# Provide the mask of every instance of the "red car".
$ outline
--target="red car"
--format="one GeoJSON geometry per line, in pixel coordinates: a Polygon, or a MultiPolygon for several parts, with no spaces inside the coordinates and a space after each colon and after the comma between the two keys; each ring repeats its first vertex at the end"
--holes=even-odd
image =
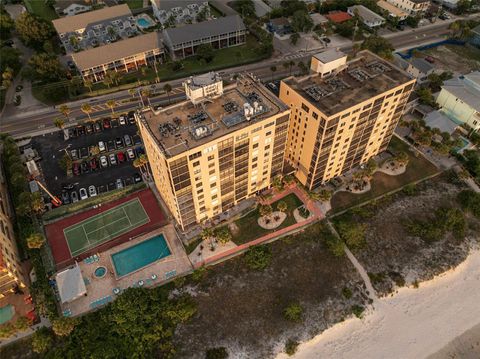
{"type": "Polygon", "coordinates": [[[430,56],[426,56],[425,59],[426,61],[433,64],[435,61],[435,59],[434,58],[430,56]]]}
{"type": "Polygon", "coordinates": [[[124,162],[126,160],[125,155],[123,152],[119,152],[117,155],[118,161],[120,163],[124,162]]]}
{"type": "Polygon", "coordinates": [[[111,124],[109,119],[105,118],[104,120],[103,118],[103,127],[104,129],[108,129],[111,128],[111,124]]]}
{"type": "Polygon", "coordinates": [[[80,175],[80,164],[76,162],[74,163],[73,163],[72,167],[72,171],[74,175],[80,175]]]}
{"type": "Polygon", "coordinates": [[[90,166],[91,170],[95,170],[98,169],[98,162],[96,158],[92,158],[90,161],[90,166]]]}

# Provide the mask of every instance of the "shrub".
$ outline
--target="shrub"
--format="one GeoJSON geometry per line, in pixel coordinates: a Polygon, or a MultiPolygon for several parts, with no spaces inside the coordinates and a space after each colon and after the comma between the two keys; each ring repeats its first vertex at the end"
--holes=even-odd
{"type": "Polygon", "coordinates": [[[296,353],[299,344],[296,340],[289,338],[285,344],[285,353],[290,356],[291,356],[296,353]]]}
{"type": "Polygon", "coordinates": [[[27,244],[28,248],[33,249],[40,249],[43,245],[45,242],[45,238],[39,233],[32,233],[27,239],[27,244]]]}
{"type": "Polygon", "coordinates": [[[417,193],[417,189],[415,184],[409,184],[405,186],[404,186],[402,190],[404,194],[408,195],[409,196],[415,195],[417,193]]]}
{"type": "Polygon", "coordinates": [[[337,228],[341,238],[343,239],[349,248],[354,249],[359,249],[365,245],[365,241],[366,225],[357,223],[349,222],[350,223],[342,222],[338,222],[337,228]]]}
{"type": "Polygon", "coordinates": [[[205,267],[201,267],[199,268],[194,270],[194,271],[191,276],[193,281],[196,282],[200,282],[205,277],[207,272],[207,268],[205,267]]]}
{"type": "Polygon", "coordinates": [[[344,287],[342,290],[342,294],[346,299],[350,299],[353,295],[353,293],[351,289],[347,287],[344,287]]]}
{"type": "Polygon", "coordinates": [[[258,246],[250,247],[245,254],[245,261],[248,268],[255,270],[262,270],[267,268],[271,261],[271,253],[269,249],[266,245],[260,245],[258,246]]]}
{"type": "Polygon", "coordinates": [[[288,208],[288,206],[286,202],[284,201],[279,201],[276,206],[276,209],[281,212],[286,212],[286,211],[288,208]]]}
{"type": "Polygon", "coordinates": [[[226,348],[224,347],[218,347],[214,348],[211,348],[206,351],[205,358],[208,359],[225,359],[229,357],[228,352],[226,348]]]}
{"type": "Polygon", "coordinates": [[[215,236],[217,239],[221,244],[225,244],[229,242],[232,238],[232,236],[228,228],[228,227],[225,226],[216,230],[215,236]]]}
{"type": "Polygon", "coordinates": [[[15,323],[15,329],[19,331],[23,331],[27,330],[30,326],[31,324],[30,320],[26,317],[22,316],[23,317],[18,318],[16,322],[15,323]]]}
{"type": "Polygon", "coordinates": [[[263,217],[267,217],[271,215],[272,213],[272,207],[269,205],[261,205],[259,209],[259,214],[263,217]]]}
{"type": "Polygon", "coordinates": [[[363,313],[365,309],[363,306],[357,305],[353,305],[351,308],[353,314],[358,318],[362,318],[363,314],[363,313]]]}
{"type": "Polygon", "coordinates": [[[285,308],[283,313],[285,318],[286,319],[293,322],[299,322],[302,320],[303,310],[302,306],[300,304],[296,303],[292,303],[287,307],[285,308]]]}
{"type": "Polygon", "coordinates": [[[340,257],[344,255],[345,254],[344,247],[344,243],[341,239],[331,233],[325,237],[325,243],[326,245],[328,250],[336,257],[340,257]]]}
{"type": "Polygon", "coordinates": [[[459,193],[457,199],[460,204],[464,210],[466,210],[470,212],[475,216],[480,218],[480,193],[477,193],[472,190],[464,190],[459,193]]]}
{"type": "Polygon", "coordinates": [[[53,340],[51,333],[47,328],[43,327],[38,330],[33,334],[32,339],[32,348],[34,352],[39,353],[43,353],[49,350],[50,347],[52,346],[53,340]]]}
{"type": "Polygon", "coordinates": [[[62,317],[53,321],[52,326],[52,328],[55,334],[59,336],[66,336],[70,334],[73,330],[74,329],[76,324],[76,320],[72,318],[62,317]]]}
{"type": "Polygon", "coordinates": [[[4,338],[4,339],[8,338],[14,334],[15,332],[15,328],[13,324],[7,322],[7,323],[0,325],[0,338],[4,338]]]}

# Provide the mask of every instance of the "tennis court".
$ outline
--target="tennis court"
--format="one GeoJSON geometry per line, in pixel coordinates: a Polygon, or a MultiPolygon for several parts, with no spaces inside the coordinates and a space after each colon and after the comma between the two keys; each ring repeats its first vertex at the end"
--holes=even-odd
{"type": "Polygon", "coordinates": [[[64,234],[72,257],[77,256],[99,245],[145,224],[151,221],[138,197],[131,200],[73,225],[64,229],[64,234]]]}

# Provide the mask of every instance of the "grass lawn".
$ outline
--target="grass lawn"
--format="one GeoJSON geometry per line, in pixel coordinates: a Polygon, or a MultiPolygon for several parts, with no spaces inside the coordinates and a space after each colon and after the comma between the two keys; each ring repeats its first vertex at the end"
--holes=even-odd
{"type": "Polygon", "coordinates": [[[124,3],[126,3],[129,7],[131,9],[136,9],[143,8],[143,0],[125,0],[124,3]]]}
{"type": "MultiPolygon", "coordinates": [[[[237,234],[233,235],[233,242],[238,245],[248,242],[274,231],[274,230],[267,230],[259,226],[257,221],[260,216],[258,207],[257,208],[235,222],[239,230],[237,234]]],[[[280,201],[285,201],[288,206],[286,213],[287,213],[287,217],[281,225],[275,229],[276,230],[287,227],[296,223],[296,222],[293,216],[293,210],[304,203],[294,194],[292,193],[272,204],[272,209],[276,211],[276,204],[280,201]]]]}
{"type": "Polygon", "coordinates": [[[44,1],[38,0],[24,0],[25,5],[27,9],[29,12],[34,14],[45,20],[50,21],[54,19],[59,18],[58,17],[55,11],[52,7],[47,6],[44,1]]]}
{"type": "Polygon", "coordinates": [[[430,162],[421,156],[416,157],[414,153],[409,150],[409,146],[398,138],[394,136],[390,142],[389,149],[393,152],[403,151],[409,155],[409,162],[405,173],[397,176],[392,176],[379,172],[374,173],[371,183],[372,189],[365,193],[359,194],[355,194],[348,192],[337,192],[332,198],[331,203],[333,212],[337,212],[370,200],[389,192],[402,187],[410,183],[419,181],[440,171],[430,162]]]}

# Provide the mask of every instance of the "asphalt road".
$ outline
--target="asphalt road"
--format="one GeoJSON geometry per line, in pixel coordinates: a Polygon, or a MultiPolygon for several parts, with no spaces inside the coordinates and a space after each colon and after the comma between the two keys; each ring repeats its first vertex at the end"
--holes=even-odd
{"type": "MultiPolygon", "coordinates": [[[[30,136],[36,133],[54,131],[53,121],[55,117],[61,116],[54,107],[32,115],[26,114],[20,114],[0,119],[0,132],[7,132],[18,138],[30,136]]],[[[443,40],[448,32],[449,23],[443,22],[417,29],[393,34],[386,36],[396,50],[403,50],[414,46],[443,40]]],[[[80,109],[82,102],[89,102],[96,111],[90,115],[96,117],[108,116],[112,111],[105,108],[104,104],[107,99],[114,98],[118,104],[114,112],[125,112],[139,107],[141,103],[137,101],[123,102],[133,98],[126,91],[122,91],[115,93],[88,100],[79,101],[68,104],[72,110],[69,122],[73,124],[88,118],[80,109]]],[[[280,64],[284,61],[280,58],[273,58],[259,63],[228,69],[221,71],[225,77],[244,71],[251,72],[263,80],[269,81],[272,76],[270,68],[273,64],[280,64]]],[[[174,87],[169,100],[166,95],[160,95],[149,99],[153,106],[159,105],[164,106],[171,102],[185,99],[181,86],[184,78],[168,82],[174,87]]],[[[306,53],[304,57],[296,58],[296,62],[301,61],[308,63],[313,53],[306,53]]],[[[274,74],[276,79],[290,75],[288,71],[283,71],[279,70],[274,74]]],[[[340,49],[346,52],[352,51],[353,44],[340,49]]]]}

